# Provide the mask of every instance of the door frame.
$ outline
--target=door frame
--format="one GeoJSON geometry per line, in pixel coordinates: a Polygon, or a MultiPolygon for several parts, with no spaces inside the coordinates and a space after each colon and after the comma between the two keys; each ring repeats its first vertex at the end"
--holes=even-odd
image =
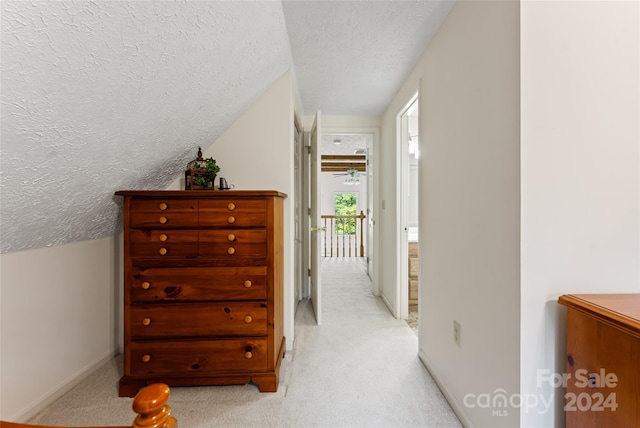
{"type": "MultiPolygon", "coordinates": [[[[367,205],[373,208],[372,218],[373,226],[372,236],[368,241],[371,248],[372,266],[370,270],[369,275],[372,281],[373,295],[380,296],[379,271],[380,267],[378,262],[380,251],[379,230],[378,232],[380,209],[380,199],[376,196],[380,194],[379,171],[379,162],[377,154],[380,153],[380,127],[341,126],[340,127],[330,126],[325,126],[321,129],[322,134],[373,134],[373,153],[371,161],[373,173],[372,182],[372,201],[367,200],[367,205]]],[[[370,162],[368,157],[367,162],[370,162]]]]}
{"type": "Polygon", "coordinates": [[[321,325],[322,321],[322,288],[321,257],[320,253],[322,232],[321,227],[321,154],[322,120],[322,115],[319,109],[315,115],[309,134],[308,142],[309,146],[309,162],[310,166],[309,171],[310,182],[308,218],[310,223],[309,234],[309,242],[310,266],[309,272],[310,294],[311,303],[315,316],[317,325],[321,325]]]}
{"type": "Polygon", "coordinates": [[[303,128],[297,114],[294,113],[293,129],[294,135],[294,172],[295,176],[294,189],[294,199],[295,203],[294,212],[294,255],[295,259],[294,290],[294,305],[293,312],[295,317],[300,301],[305,297],[305,292],[308,288],[308,275],[306,274],[308,267],[304,262],[305,252],[304,250],[305,242],[303,235],[303,231],[308,229],[308,224],[305,230],[305,207],[303,195],[309,195],[304,186],[306,181],[304,179],[307,169],[304,164],[307,159],[303,128]]]}
{"type": "Polygon", "coordinates": [[[397,133],[396,148],[397,173],[396,178],[396,215],[398,227],[396,250],[397,259],[396,264],[396,300],[395,317],[403,319],[407,318],[409,314],[409,304],[408,281],[409,277],[408,258],[408,205],[409,169],[408,158],[409,154],[408,145],[408,130],[406,118],[407,111],[416,103],[420,104],[419,90],[416,90],[400,110],[396,117],[396,129],[397,133]]]}

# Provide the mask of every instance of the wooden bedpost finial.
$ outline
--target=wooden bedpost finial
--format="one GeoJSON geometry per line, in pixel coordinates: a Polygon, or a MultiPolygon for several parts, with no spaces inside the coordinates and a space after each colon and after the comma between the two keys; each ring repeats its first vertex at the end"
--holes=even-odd
{"type": "Polygon", "coordinates": [[[133,428],[177,428],[177,423],[175,418],[171,416],[171,408],[167,404],[170,394],[170,389],[166,384],[156,383],[147,386],[137,393],[132,405],[133,409],[138,415],[134,421],[133,428]]]}

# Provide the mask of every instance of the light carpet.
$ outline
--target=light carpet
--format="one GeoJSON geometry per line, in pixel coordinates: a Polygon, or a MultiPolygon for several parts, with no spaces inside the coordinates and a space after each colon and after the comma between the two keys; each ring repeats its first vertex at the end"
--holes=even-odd
{"type": "MultiPolygon", "coordinates": [[[[295,320],[295,350],[287,352],[281,368],[279,390],[275,393],[260,393],[254,385],[203,387],[172,387],[169,402],[181,428],[238,427],[320,427],[324,428],[397,427],[458,427],[462,426],[417,356],[418,348],[417,337],[404,321],[393,318],[380,299],[372,295],[371,284],[365,272],[366,264],[356,259],[324,259],[322,266],[322,326],[315,325],[315,317],[309,300],[300,301],[295,320]]],[[[117,357],[88,377],[81,383],[29,421],[33,423],[76,426],[83,425],[128,425],[133,421],[132,399],[117,397],[117,382],[122,373],[122,357],[117,357]]]]}

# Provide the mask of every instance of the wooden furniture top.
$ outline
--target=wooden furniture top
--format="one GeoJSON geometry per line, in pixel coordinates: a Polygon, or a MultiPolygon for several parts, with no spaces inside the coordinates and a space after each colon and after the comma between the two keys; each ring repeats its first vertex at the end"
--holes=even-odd
{"type": "Polygon", "coordinates": [[[559,297],[558,302],[566,307],[571,308],[611,326],[619,329],[639,338],[640,338],[640,294],[568,294],[559,297]]]}
{"type": "Polygon", "coordinates": [[[286,198],[288,194],[273,190],[123,190],[115,192],[115,195],[123,196],[144,197],[156,197],[188,198],[194,198],[221,197],[225,196],[236,198],[245,198],[271,196],[286,198]]]}
{"type": "MultiPolygon", "coordinates": [[[[170,389],[166,384],[160,383],[151,384],[140,390],[133,400],[132,407],[134,411],[138,414],[135,419],[132,425],[127,426],[109,427],[83,427],[86,428],[178,428],[178,424],[175,418],[171,414],[171,408],[167,404],[170,394],[170,389]]],[[[74,428],[72,427],[35,425],[0,421],[0,428],[74,428]]]]}

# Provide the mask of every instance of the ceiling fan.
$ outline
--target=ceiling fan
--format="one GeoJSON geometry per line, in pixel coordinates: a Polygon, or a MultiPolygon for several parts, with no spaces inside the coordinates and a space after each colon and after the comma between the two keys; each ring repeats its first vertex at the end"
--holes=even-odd
{"type": "Polygon", "coordinates": [[[360,184],[359,176],[364,176],[367,174],[360,172],[358,172],[358,170],[354,168],[348,168],[345,173],[333,173],[334,177],[344,176],[348,176],[347,177],[344,181],[345,186],[346,185],[356,185],[360,184]]]}
{"type": "Polygon", "coordinates": [[[365,176],[366,174],[362,172],[358,172],[358,170],[354,168],[350,168],[346,170],[346,172],[337,173],[333,173],[334,177],[343,176],[347,176],[354,177],[365,176]]]}

